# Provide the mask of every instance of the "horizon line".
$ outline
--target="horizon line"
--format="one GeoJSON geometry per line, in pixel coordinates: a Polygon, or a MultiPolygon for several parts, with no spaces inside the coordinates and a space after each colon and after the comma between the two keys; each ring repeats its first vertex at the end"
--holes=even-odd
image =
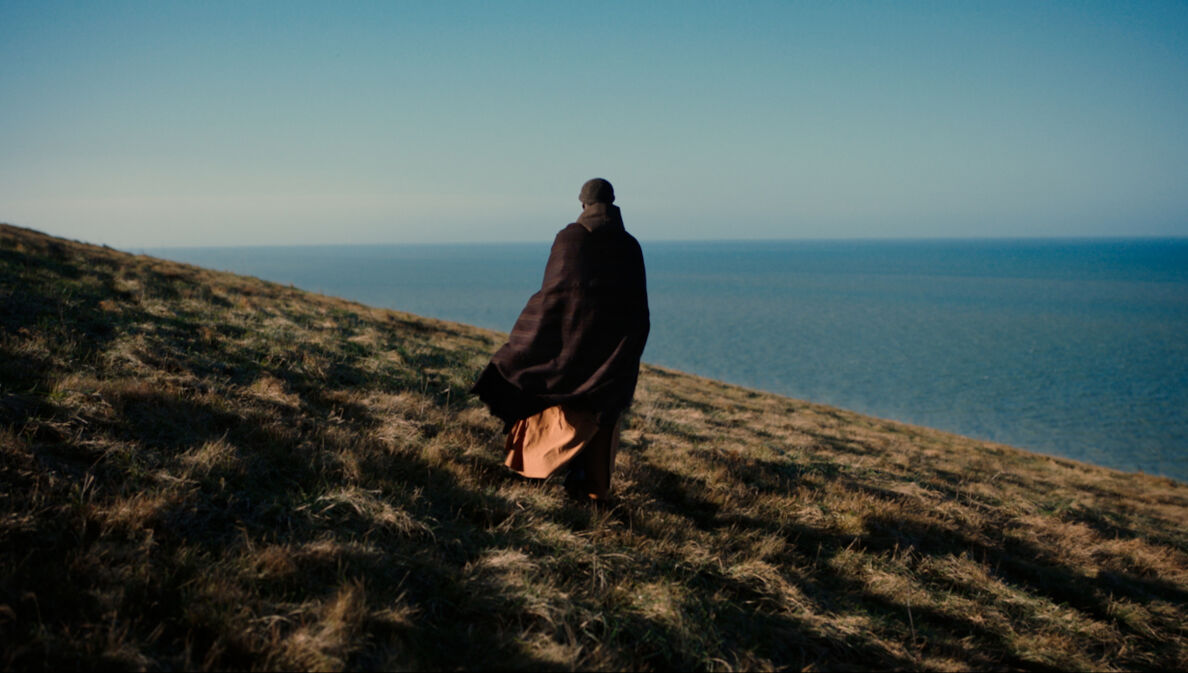
{"type": "MultiPolygon", "coordinates": [[[[1022,242],[1099,241],[1188,241],[1188,235],[1162,234],[1140,234],[1134,235],[970,236],[881,236],[859,237],[763,237],[691,238],[647,238],[637,237],[641,244],[700,244],[723,243],[868,243],[951,242],[1003,242],[1018,241],[1022,242]]],[[[552,236],[535,239],[455,241],[374,241],[352,242],[298,243],[193,244],[139,246],[133,249],[151,250],[217,248],[312,248],[374,246],[409,247],[484,246],[543,245],[551,244],[552,236]]],[[[111,247],[117,247],[108,244],[94,243],[111,247]]]]}
{"type": "MultiPolygon", "coordinates": [[[[773,237],[769,236],[741,237],[649,238],[636,236],[641,244],[776,243],[868,243],[949,242],[985,242],[1136,241],[1188,241],[1188,234],[1083,234],[1077,235],[928,236],[840,236],[836,237],[806,236],[773,237]]],[[[8,222],[0,221],[4,225],[25,229],[66,240],[128,251],[215,248],[308,248],[374,246],[409,247],[474,246],[545,245],[552,241],[553,236],[528,239],[501,240],[439,241],[371,241],[295,243],[286,242],[229,244],[220,243],[148,245],[123,245],[72,238],[8,222]]]]}

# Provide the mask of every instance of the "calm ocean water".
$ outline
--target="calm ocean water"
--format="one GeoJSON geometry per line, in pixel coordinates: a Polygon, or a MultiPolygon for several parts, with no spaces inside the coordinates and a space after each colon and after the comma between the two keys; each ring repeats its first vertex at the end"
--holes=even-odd
{"type": "MultiPolygon", "coordinates": [[[[1121,469],[1166,475],[1188,482],[1188,239],[1134,240],[642,242],[648,270],[653,327],[644,360],[738,384],[1121,469]]],[[[370,304],[507,331],[528,297],[538,288],[550,241],[538,244],[281,247],[154,249],[149,254],[249,275],[370,304]]]]}

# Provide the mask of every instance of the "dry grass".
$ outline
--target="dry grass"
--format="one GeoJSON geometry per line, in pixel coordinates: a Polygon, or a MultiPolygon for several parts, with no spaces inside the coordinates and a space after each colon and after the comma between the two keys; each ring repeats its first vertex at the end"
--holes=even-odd
{"type": "Polygon", "coordinates": [[[0,232],[0,660],[4,668],[293,669],[1017,669],[1114,670],[1188,668],[1188,487],[1173,480],[1127,474],[734,387],[669,370],[646,366],[635,408],[625,423],[614,507],[601,511],[569,502],[556,483],[517,480],[501,467],[499,426],[465,392],[502,335],[154,259],[66,241],[3,225],[0,232]]]}

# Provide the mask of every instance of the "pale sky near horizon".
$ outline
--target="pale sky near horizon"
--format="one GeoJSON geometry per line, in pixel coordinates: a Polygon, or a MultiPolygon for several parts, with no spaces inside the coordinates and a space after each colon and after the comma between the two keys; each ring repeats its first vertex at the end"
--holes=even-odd
{"type": "Polygon", "coordinates": [[[628,227],[640,239],[984,237],[989,236],[1188,236],[1188,2],[777,2],[570,3],[556,2],[76,2],[0,0],[0,220],[66,237],[127,248],[187,245],[544,241],[577,215],[580,183],[597,175],[613,181],[628,227]]]}

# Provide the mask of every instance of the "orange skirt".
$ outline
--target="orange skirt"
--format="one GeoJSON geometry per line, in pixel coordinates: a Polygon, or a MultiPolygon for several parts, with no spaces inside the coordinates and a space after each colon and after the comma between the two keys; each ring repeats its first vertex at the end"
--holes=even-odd
{"type": "Polygon", "coordinates": [[[509,431],[506,442],[507,456],[505,463],[509,468],[525,477],[546,478],[564,465],[572,462],[570,476],[566,483],[567,489],[575,495],[592,499],[605,499],[609,492],[611,475],[619,440],[619,425],[617,421],[611,426],[599,426],[592,412],[553,406],[536,415],[516,422],[509,431]]]}

